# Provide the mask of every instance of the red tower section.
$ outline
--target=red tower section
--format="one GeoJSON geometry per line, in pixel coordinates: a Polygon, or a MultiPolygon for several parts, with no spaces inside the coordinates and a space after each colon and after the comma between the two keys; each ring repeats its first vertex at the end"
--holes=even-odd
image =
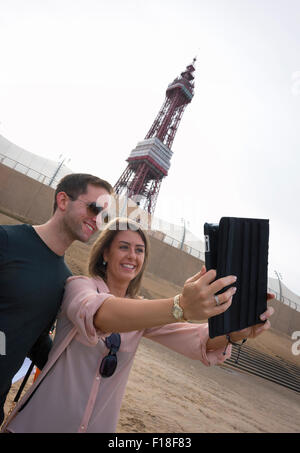
{"type": "Polygon", "coordinates": [[[185,71],[170,84],[166,91],[166,98],[157,116],[144,140],[138,143],[136,147],[131,153],[127,160],[128,165],[114,187],[115,192],[120,195],[125,195],[133,200],[149,213],[153,214],[162,180],[168,173],[172,154],[171,147],[177,130],[185,108],[192,100],[194,93],[194,78],[193,74],[195,70],[194,64],[196,59],[194,59],[192,64],[187,66],[185,71]]]}

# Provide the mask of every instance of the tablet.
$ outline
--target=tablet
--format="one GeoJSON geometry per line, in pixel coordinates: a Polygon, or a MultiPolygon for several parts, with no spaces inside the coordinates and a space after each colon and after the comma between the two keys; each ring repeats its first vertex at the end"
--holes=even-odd
{"type": "MultiPolygon", "coordinates": [[[[205,249],[205,263],[207,270],[215,269],[217,273],[216,279],[230,275],[237,275],[237,281],[231,286],[236,286],[237,290],[233,298],[231,306],[222,314],[209,318],[209,334],[210,338],[235,332],[262,322],[259,317],[267,308],[268,261],[269,239],[269,219],[259,219],[228,217],[222,217],[219,224],[204,223],[205,249]]],[[[227,287],[220,291],[217,295],[227,290],[227,287]]]]}

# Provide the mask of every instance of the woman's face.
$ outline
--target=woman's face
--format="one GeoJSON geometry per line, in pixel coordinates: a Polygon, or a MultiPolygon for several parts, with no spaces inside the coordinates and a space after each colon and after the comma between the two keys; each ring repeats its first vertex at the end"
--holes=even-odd
{"type": "Polygon", "coordinates": [[[145,256],[145,244],[139,233],[129,230],[119,231],[114,238],[108,250],[104,252],[103,256],[105,261],[107,262],[107,278],[109,279],[113,278],[119,281],[125,281],[129,283],[138,275],[142,268],[145,256]]]}

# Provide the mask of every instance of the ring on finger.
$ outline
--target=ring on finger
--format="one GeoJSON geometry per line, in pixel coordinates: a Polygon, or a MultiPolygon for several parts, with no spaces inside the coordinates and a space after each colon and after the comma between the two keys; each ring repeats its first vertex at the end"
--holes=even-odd
{"type": "Polygon", "coordinates": [[[216,306],[219,306],[221,303],[218,296],[216,295],[214,295],[215,300],[216,302],[216,306]]]}

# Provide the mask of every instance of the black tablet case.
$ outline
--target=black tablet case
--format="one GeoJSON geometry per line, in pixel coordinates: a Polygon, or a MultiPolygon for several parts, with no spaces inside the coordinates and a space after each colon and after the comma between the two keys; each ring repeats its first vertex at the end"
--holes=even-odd
{"type": "MultiPolygon", "coordinates": [[[[262,322],[259,317],[267,308],[267,289],[269,234],[269,220],[228,217],[222,217],[219,224],[204,224],[205,245],[205,262],[207,270],[216,269],[217,279],[229,275],[237,275],[237,281],[233,286],[237,286],[237,291],[233,298],[231,306],[222,314],[212,317],[208,320],[210,338],[243,329],[262,322]]],[[[218,293],[225,292],[228,287],[218,293]]]]}

